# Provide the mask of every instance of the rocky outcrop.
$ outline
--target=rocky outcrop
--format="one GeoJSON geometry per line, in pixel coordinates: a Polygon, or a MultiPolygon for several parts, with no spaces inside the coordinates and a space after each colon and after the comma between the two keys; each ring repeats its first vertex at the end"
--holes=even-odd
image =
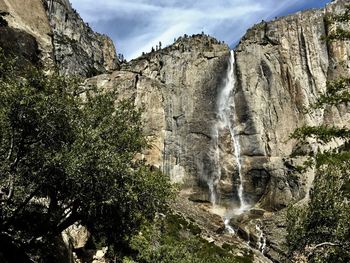
{"type": "Polygon", "coordinates": [[[119,62],[117,58],[115,48],[113,42],[109,37],[93,32],[89,25],[84,22],[76,11],[72,7],[68,0],[46,0],[46,9],[49,23],[53,33],[53,41],[54,59],[62,74],[80,75],[86,77],[91,77],[103,73],[110,72],[119,68],[119,62]]]}
{"type": "Polygon", "coordinates": [[[24,68],[29,65],[36,65],[40,64],[40,57],[39,59],[40,54],[37,42],[33,36],[19,29],[12,28],[8,27],[0,27],[0,36],[1,34],[0,43],[0,47],[5,54],[9,55],[9,54],[17,57],[16,64],[17,68],[24,68]]]}
{"type": "MultiPolygon", "coordinates": [[[[8,27],[13,28],[17,32],[21,31],[35,38],[38,47],[40,51],[40,59],[44,65],[48,68],[52,68],[54,66],[52,56],[53,49],[52,42],[51,38],[52,32],[43,4],[41,0],[33,0],[29,1],[15,0],[0,0],[0,11],[8,13],[7,15],[3,17],[8,23],[8,27]]],[[[9,41],[9,39],[4,38],[6,35],[1,34],[0,37],[3,41],[9,41]]],[[[16,45],[16,42],[6,42],[10,45],[16,45]]]]}
{"type": "MultiPolygon", "coordinates": [[[[341,126],[348,124],[350,115],[347,106],[333,107],[305,115],[303,109],[315,102],[317,96],[325,91],[327,81],[349,73],[349,41],[338,41],[328,42],[323,39],[334,30],[334,25],[326,24],[326,15],[331,14],[339,14],[345,11],[347,1],[340,0],[331,2],[324,10],[310,10],[256,25],[246,33],[235,50],[235,67],[236,83],[233,96],[235,107],[231,117],[240,144],[244,192],[246,200],[268,210],[278,210],[284,208],[293,201],[304,198],[310,186],[313,177],[312,173],[297,176],[294,172],[296,166],[302,163],[304,159],[294,157],[300,151],[312,153],[317,150],[312,143],[308,149],[301,149],[296,141],[289,139],[289,135],[298,127],[305,125],[333,124],[341,126]]],[[[192,38],[182,38],[168,48],[143,56],[123,66],[121,70],[109,75],[101,75],[89,80],[87,85],[96,84],[100,88],[113,88],[119,92],[118,98],[134,98],[137,105],[144,109],[143,116],[147,135],[153,139],[153,148],[140,157],[146,158],[150,164],[160,168],[175,181],[182,183],[196,193],[192,199],[201,202],[208,202],[208,191],[211,180],[220,197],[232,200],[237,187],[238,170],[231,138],[227,129],[220,132],[219,143],[215,143],[213,128],[218,121],[217,100],[223,86],[228,64],[229,53],[227,47],[206,36],[196,36],[192,38]]],[[[266,233],[268,247],[266,252],[274,261],[279,261],[278,255],[282,255],[283,238],[276,240],[278,231],[285,236],[286,231],[283,217],[272,217],[262,222],[262,228],[266,233]],[[279,226],[277,233],[272,226],[278,221],[279,226]]],[[[339,26],[349,28],[348,21],[339,26]]]]}
{"type": "MultiPolygon", "coordinates": [[[[67,0],[33,0],[29,1],[15,0],[0,0],[0,10],[10,13],[5,18],[9,26],[0,27],[0,44],[7,48],[14,48],[26,59],[32,60],[38,56],[48,68],[57,65],[62,74],[76,74],[89,77],[103,73],[87,80],[85,86],[95,85],[101,89],[114,89],[117,93],[116,100],[132,99],[138,107],[143,109],[144,130],[151,142],[152,147],[137,158],[145,158],[149,164],[159,168],[175,182],[182,183],[192,196],[191,200],[209,202],[209,189],[223,199],[234,201],[239,182],[238,167],[231,135],[228,126],[217,134],[215,128],[218,121],[218,98],[223,88],[229,64],[229,47],[210,37],[202,35],[179,38],[173,45],[145,55],[121,66],[116,58],[115,49],[110,39],[94,32],[82,20],[67,0]],[[7,41],[16,41],[19,46],[6,46],[7,41]],[[22,42],[25,49],[21,50],[22,42]]],[[[233,94],[229,94],[235,102],[230,116],[236,139],[239,141],[245,199],[268,210],[279,210],[291,203],[304,197],[312,180],[312,173],[298,176],[294,173],[295,167],[304,160],[294,157],[300,151],[312,153],[316,148],[301,149],[297,142],[289,139],[290,132],[303,125],[333,124],[341,126],[349,125],[350,117],[348,106],[331,107],[305,116],[303,109],[313,103],[318,95],[325,91],[327,80],[350,74],[350,40],[324,41],[337,27],[349,28],[349,21],[332,24],[327,23],[327,15],[344,13],[348,0],[337,0],[330,3],[325,9],[302,12],[256,25],[248,31],[236,48],[234,56],[236,61],[234,70],[236,81],[233,94]]],[[[283,240],[278,240],[278,236],[286,235],[283,212],[281,217],[263,218],[261,227],[267,238],[267,254],[276,261],[282,253],[283,240]]],[[[258,243],[258,232],[253,242],[258,243]]]]}
{"type": "MultiPolygon", "coordinates": [[[[291,154],[300,150],[295,141],[289,139],[289,135],[295,128],[305,124],[335,123],[342,125],[348,123],[349,117],[345,108],[334,108],[312,115],[304,115],[303,109],[315,100],[316,96],[325,90],[326,81],[348,72],[348,57],[349,49],[347,40],[327,43],[320,38],[335,29],[325,22],[326,13],[342,13],[347,1],[337,0],[328,5],[325,10],[313,10],[258,24],[248,31],[235,50],[236,66],[236,86],[234,90],[235,110],[232,114],[235,121],[233,125],[240,143],[244,191],[247,200],[253,203],[259,202],[262,207],[273,209],[284,208],[291,200],[302,198],[307,190],[308,177],[298,178],[292,175],[293,168],[302,160],[290,158],[291,154]]],[[[95,83],[100,87],[117,89],[120,95],[117,99],[133,97],[137,105],[144,108],[145,133],[152,139],[153,148],[143,154],[149,163],[160,168],[176,182],[180,182],[197,192],[196,199],[208,200],[208,185],[212,185],[221,197],[234,199],[239,179],[235,154],[229,132],[225,129],[220,135],[219,142],[215,142],[213,128],[218,120],[217,101],[228,66],[229,48],[208,36],[198,35],[194,37],[183,37],[167,48],[143,56],[124,65],[121,69],[110,74],[103,74],[90,80],[88,85],[95,83]]],[[[5,18],[10,26],[28,33],[36,39],[40,52],[39,56],[45,65],[56,64],[63,74],[77,74],[88,76],[109,72],[119,68],[114,47],[110,39],[93,32],[66,0],[28,1],[15,1],[0,0],[0,9],[9,13],[5,18]],[[37,16],[30,16],[26,10],[34,10],[37,16]]]]}
{"type": "MultiPolygon", "coordinates": [[[[83,77],[91,77],[103,73],[110,72],[119,68],[119,64],[113,42],[109,37],[93,32],[91,28],[83,21],[67,0],[33,0],[29,1],[15,0],[0,0],[0,11],[8,14],[3,17],[7,22],[9,28],[19,30],[34,37],[40,51],[39,57],[41,62],[47,69],[51,69],[57,66],[61,74],[69,75],[79,75],[83,77]]],[[[3,39],[5,35],[1,34],[0,38],[3,39]]]]}

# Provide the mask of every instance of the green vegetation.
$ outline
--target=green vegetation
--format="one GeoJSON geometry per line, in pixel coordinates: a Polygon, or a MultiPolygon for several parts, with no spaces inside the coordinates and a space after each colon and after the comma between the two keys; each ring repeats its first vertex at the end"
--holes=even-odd
{"type": "Polygon", "coordinates": [[[339,27],[339,23],[349,22],[350,20],[350,5],[346,6],[345,11],[341,14],[335,14],[329,15],[329,14],[325,16],[325,24],[327,28],[328,34],[321,37],[321,40],[328,42],[326,43],[332,42],[338,40],[344,41],[350,39],[350,32],[344,29],[339,27]],[[329,29],[333,26],[338,26],[334,28],[330,29],[332,30],[329,29]]]}
{"type": "Polygon", "coordinates": [[[159,216],[152,224],[144,225],[140,233],[134,236],[131,241],[131,246],[134,250],[134,255],[129,257],[125,257],[123,262],[158,263],[234,263],[246,263],[253,262],[253,254],[248,253],[242,257],[232,255],[233,247],[227,244],[220,247],[204,239],[200,236],[201,230],[194,223],[189,220],[184,219],[181,215],[168,213],[168,215],[159,216]]]}
{"type": "Polygon", "coordinates": [[[141,121],[141,112],[135,109],[129,100],[116,104],[114,91],[85,90],[80,87],[77,80],[65,78],[55,74],[48,76],[36,68],[18,69],[11,59],[0,53],[0,219],[0,243],[5,250],[0,256],[13,262],[9,257],[20,251],[23,258],[14,262],[25,262],[30,257],[43,262],[53,262],[56,239],[63,230],[75,223],[85,225],[91,232],[96,240],[110,246],[112,253],[121,253],[129,248],[130,237],[139,231],[141,225],[152,220],[157,212],[164,212],[172,188],[167,178],[158,171],[133,158],[149,144],[143,135],[141,121]]]}
{"type": "MultiPolygon", "coordinates": [[[[308,166],[314,166],[316,173],[314,183],[314,187],[310,194],[310,199],[309,204],[305,207],[291,207],[288,212],[288,240],[290,257],[294,257],[294,262],[350,262],[350,149],[349,145],[350,139],[350,129],[343,127],[338,127],[322,125],[317,127],[304,126],[296,130],[291,137],[298,139],[305,143],[311,138],[324,145],[337,139],[343,142],[342,146],[329,150],[319,151],[315,157],[310,159],[307,163],[308,166]]],[[[327,83],[327,90],[325,94],[320,97],[310,110],[315,109],[324,108],[350,102],[348,91],[350,87],[350,79],[344,78],[327,83]]]]}

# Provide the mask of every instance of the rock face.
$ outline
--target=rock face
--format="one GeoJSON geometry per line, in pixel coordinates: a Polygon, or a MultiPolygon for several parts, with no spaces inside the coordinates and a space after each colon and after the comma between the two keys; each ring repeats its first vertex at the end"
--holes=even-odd
{"type": "MultiPolygon", "coordinates": [[[[28,34],[35,38],[40,52],[39,56],[42,63],[47,69],[51,69],[57,66],[62,74],[71,74],[89,77],[99,74],[109,72],[119,68],[119,62],[117,58],[115,48],[110,38],[106,36],[93,32],[87,24],[86,25],[67,0],[33,0],[29,1],[15,0],[0,0],[0,11],[9,13],[4,18],[8,23],[8,27],[28,34]]],[[[2,40],[4,35],[1,35],[2,40]]]]}
{"type": "Polygon", "coordinates": [[[8,27],[0,27],[0,36],[1,34],[0,42],[0,46],[5,54],[13,54],[17,56],[16,65],[22,69],[30,64],[38,65],[40,62],[39,54],[40,55],[37,42],[33,36],[21,30],[8,27]]]}
{"type": "MultiPolygon", "coordinates": [[[[348,63],[349,45],[348,41],[336,41],[329,44],[321,39],[334,29],[325,23],[326,14],[342,13],[345,9],[346,1],[339,0],[331,3],[323,10],[310,10],[271,21],[258,24],[248,31],[235,50],[235,69],[236,83],[232,94],[235,104],[231,117],[240,147],[244,194],[247,201],[270,210],[278,210],[287,206],[291,201],[303,198],[312,180],[312,173],[298,177],[291,172],[304,160],[290,157],[302,150],[295,140],[289,140],[289,136],[296,128],[305,124],[310,125],[328,124],[345,125],[349,120],[349,112],[345,107],[331,108],[305,115],[303,109],[315,101],[317,96],[326,90],[326,81],[348,73],[348,63]]],[[[235,151],[230,134],[227,128],[220,131],[217,139],[213,128],[218,121],[218,96],[223,88],[229,62],[229,49],[212,38],[202,35],[187,38],[181,38],[169,47],[143,56],[122,66],[121,70],[109,75],[101,75],[89,80],[87,85],[96,84],[100,88],[112,88],[118,90],[119,94],[118,98],[134,98],[137,106],[144,108],[145,133],[153,140],[153,148],[140,157],[145,159],[151,164],[162,169],[173,181],[182,183],[196,193],[194,200],[209,201],[208,189],[217,194],[221,199],[232,200],[236,199],[239,180],[235,151]]]]}
{"type": "Polygon", "coordinates": [[[121,71],[117,71],[110,75],[102,75],[89,80],[89,84],[96,84],[100,88],[113,88],[120,93],[118,99],[134,97],[137,105],[145,110],[143,115],[146,133],[152,141],[153,148],[143,154],[149,163],[161,169],[170,176],[173,181],[183,183],[187,186],[195,189],[202,184],[207,188],[207,181],[217,173],[217,167],[212,165],[212,158],[214,151],[212,144],[212,127],[216,120],[216,99],[222,85],[222,81],[227,67],[229,50],[227,46],[220,43],[213,38],[202,35],[198,35],[191,38],[181,38],[173,45],[157,52],[150,53],[123,66],[121,71]]]}
{"type": "MultiPolygon", "coordinates": [[[[51,38],[52,32],[42,1],[40,0],[23,1],[19,0],[0,0],[0,10],[9,14],[4,17],[7,21],[9,27],[17,30],[17,32],[21,31],[34,37],[41,52],[40,57],[41,61],[49,68],[53,67],[53,62],[52,55],[53,50],[51,38]]],[[[16,42],[9,42],[10,44],[14,44],[16,42]]],[[[1,38],[3,39],[3,35],[1,34],[1,38]]]]}
{"type": "MultiPolygon", "coordinates": [[[[139,158],[145,158],[149,164],[159,168],[175,182],[181,183],[193,194],[191,199],[201,202],[209,201],[209,191],[224,199],[232,201],[238,188],[238,165],[235,157],[236,153],[228,127],[216,133],[215,128],[219,120],[218,107],[218,98],[224,86],[228,72],[230,52],[228,46],[210,37],[203,35],[179,38],[173,45],[145,55],[126,64],[119,65],[112,42],[109,38],[93,32],[81,19],[67,0],[10,0],[0,0],[0,10],[10,13],[5,17],[10,27],[0,27],[0,44],[5,47],[7,40],[2,41],[5,36],[12,41],[22,41],[27,48],[23,50],[14,46],[26,60],[38,56],[48,68],[57,65],[62,75],[71,73],[89,77],[98,75],[86,81],[85,86],[96,85],[101,89],[115,89],[118,93],[116,100],[131,99],[143,110],[144,129],[153,146],[139,158]]],[[[291,201],[303,198],[312,180],[312,174],[296,176],[292,172],[303,159],[292,157],[300,151],[314,152],[315,148],[302,149],[295,141],[289,139],[290,132],[303,125],[332,124],[342,126],[350,124],[350,112],[348,106],[330,107],[305,116],[303,109],[313,103],[318,95],[326,90],[326,81],[342,76],[350,76],[350,40],[328,42],[321,39],[333,33],[336,26],[347,29],[350,25],[348,21],[336,24],[327,23],[326,15],[341,14],[346,10],[347,0],[332,1],[324,10],[310,10],[256,25],[247,32],[235,50],[234,58],[235,87],[230,95],[234,102],[230,116],[240,147],[244,194],[247,201],[269,210],[278,210],[287,206],[291,201]]],[[[276,241],[275,221],[279,224],[280,235],[285,234],[285,225],[277,220],[263,220],[268,241],[268,255],[277,262],[282,242],[276,241]]]]}
{"type": "Polygon", "coordinates": [[[109,37],[93,32],[89,25],[84,22],[76,11],[72,7],[68,0],[46,0],[46,9],[49,23],[53,33],[53,41],[54,59],[62,74],[68,74],[79,75],[87,77],[91,77],[103,73],[112,71],[119,68],[119,64],[113,42],[109,37]]]}
{"type": "MultiPolygon", "coordinates": [[[[115,49],[110,39],[94,32],[82,20],[67,0],[48,0],[18,1],[0,0],[0,9],[9,13],[5,18],[10,26],[1,29],[6,34],[19,39],[20,31],[30,34],[36,40],[41,61],[47,66],[56,64],[63,75],[69,73],[90,76],[121,69],[110,74],[104,74],[89,80],[87,86],[95,82],[100,88],[116,88],[120,94],[118,99],[133,97],[137,105],[144,108],[145,133],[152,139],[153,148],[139,158],[146,158],[149,163],[160,168],[176,182],[181,182],[196,192],[196,199],[208,200],[208,188],[222,198],[234,199],[239,179],[234,147],[227,129],[220,132],[218,142],[213,128],[218,121],[218,97],[223,87],[229,59],[228,47],[209,37],[202,35],[181,38],[169,47],[143,56],[120,67],[115,54],[115,49]],[[27,10],[33,10],[34,16],[28,14],[27,10]]],[[[291,200],[304,197],[310,177],[298,178],[290,175],[299,159],[291,159],[290,155],[300,150],[295,141],[289,139],[289,135],[295,128],[305,124],[313,125],[325,123],[344,125],[350,120],[346,107],[330,108],[312,115],[304,115],[302,110],[315,100],[316,96],[325,90],[326,81],[348,73],[348,63],[349,46],[348,41],[335,41],[328,44],[320,38],[332,32],[334,25],[325,24],[325,15],[345,12],[346,1],[339,0],[331,3],[323,10],[313,10],[299,13],[257,25],[248,31],[235,50],[235,66],[236,84],[232,95],[236,106],[231,117],[235,120],[233,124],[240,145],[244,192],[246,199],[270,209],[280,209],[289,204],[291,200]]],[[[36,52],[34,43],[24,56],[31,56],[36,52]]],[[[344,22],[343,27],[349,26],[344,22]]]]}
{"type": "MultiPolygon", "coordinates": [[[[289,175],[289,171],[293,169],[293,160],[288,159],[290,155],[298,150],[298,146],[295,141],[288,139],[289,134],[296,128],[304,124],[311,125],[327,124],[344,125],[348,123],[350,115],[346,108],[332,108],[317,112],[311,115],[304,115],[302,107],[308,107],[320,93],[325,91],[326,81],[332,79],[338,75],[349,75],[349,41],[337,41],[328,44],[321,37],[328,35],[331,29],[325,23],[325,14],[344,13],[347,2],[338,0],[328,5],[325,10],[314,10],[302,12],[275,20],[268,23],[261,23],[249,30],[236,49],[236,62],[237,86],[235,96],[237,107],[237,129],[239,129],[246,181],[244,185],[246,195],[251,195],[254,201],[260,201],[263,206],[278,209],[285,207],[294,198],[301,198],[304,192],[300,190],[300,184],[289,175]]],[[[301,180],[307,181],[308,177],[301,180]]]]}

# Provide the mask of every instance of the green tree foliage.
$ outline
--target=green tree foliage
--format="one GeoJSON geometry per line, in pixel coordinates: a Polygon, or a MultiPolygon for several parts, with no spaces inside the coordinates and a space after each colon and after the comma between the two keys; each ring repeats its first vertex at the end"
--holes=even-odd
{"type": "Polygon", "coordinates": [[[183,218],[180,214],[169,213],[158,217],[150,224],[144,225],[141,231],[131,239],[131,246],[134,250],[134,257],[125,257],[123,263],[131,262],[148,263],[214,263],[229,263],[233,262],[240,263],[248,263],[253,262],[254,256],[249,251],[241,256],[236,256],[230,252],[234,248],[227,244],[220,247],[213,243],[209,243],[200,236],[201,230],[196,224],[183,218]]]}
{"type": "Polygon", "coordinates": [[[325,17],[325,24],[328,30],[329,31],[327,35],[321,37],[321,40],[325,41],[328,43],[336,41],[342,41],[349,40],[350,38],[350,32],[346,30],[343,28],[337,26],[336,28],[329,30],[331,26],[337,25],[340,23],[346,23],[350,21],[350,5],[346,5],[345,7],[345,11],[343,13],[339,14],[327,14],[325,17]]]}
{"type": "MultiPolygon", "coordinates": [[[[349,146],[350,136],[350,130],[345,127],[339,127],[323,125],[314,127],[306,126],[297,129],[290,137],[298,139],[305,144],[310,137],[320,144],[324,145],[337,139],[343,142],[343,146],[328,150],[319,151],[312,161],[307,162],[310,166],[314,164],[316,173],[314,183],[314,187],[310,194],[310,199],[309,203],[306,207],[298,206],[289,209],[288,218],[288,243],[291,256],[294,255],[295,262],[350,262],[350,150],[349,146]]],[[[350,85],[350,79],[344,78],[327,83],[327,90],[325,94],[320,96],[310,110],[335,106],[349,102],[349,97],[348,93],[350,85]]]]}
{"type": "Polygon", "coordinates": [[[27,70],[19,77],[10,60],[1,54],[0,63],[0,229],[0,238],[7,237],[27,251],[47,250],[46,246],[65,229],[75,223],[86,225],[96,236],[103,237],[106,243],[118,246],[127,242],[129,236],[137,231],[142,223],[153,218],[156,212],[160,212],[166,209],[167,199],[171,193],[171,186],[166,177],[156,170],[135,159],[135,155],[149,145],[142,133],[141,112],[135,109],[129,100],[115,104],[115,91],[98,92],[94,90],[83,90],[75,79],[68,79],[55,74],[49,77],[36,69],[27,70]]]}

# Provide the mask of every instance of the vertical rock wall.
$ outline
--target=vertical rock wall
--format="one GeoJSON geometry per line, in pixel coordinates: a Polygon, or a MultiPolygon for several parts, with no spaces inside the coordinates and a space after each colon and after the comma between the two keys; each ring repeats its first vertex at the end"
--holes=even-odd
{"type": "MultiPolygon", "coordinates": [[[[70,73],[86,76],[91,76],[119,69],[111,74],[104,74],[87,81],[103,88],[112,88],[118,90],[120,98],[133,97],[137,105],[144,108],[145,133],[152,139],[153,147],[143,155],[150,163],[160,168],[176,182],[181,182],[195,191],[208,188],[207,184],[210,179],[218,186],[218,192],[228,197],[236,189],[238,174],[231,140],[228,131],[222,131],[218,146],[214,142],[213,128],[217,119],[217,99],[227,70],[229,51],[228,47],[209,37],[203,35],[181,38],[169,47],[143,56],[120,67],[116,57],[114,46],[109,38],[93,32],[66,0],[25,1],[13,0],[0,0],[0,9],[11,14],[6,17],[10,27],[25,31],[35,37],[41,52],[40,56],[45,65],[57,65],[63,75],[70,73]]],[[[289,140],[289,134],[296,128],[304,124],[315,125],[323,123],[346,125],[350,121],[347,106],[329,108],[311,115],[304,115],[303,110],[326,88],[326,80],[349,74],[349,41],[335,41],[328,44],[320,38],[330,33],[336,25],[325,24],[325,14],[339,14],[344,12],[347,1],[337,0],[328,5],[325,10],[313,10],[299,13],[254,26],[242,39],[235,51],[237,80],[234,97],[236,106],[234,126],[238,133],[241,149],[243,172],[245,176],[244,189],[247,198],[268,208],[277,209],[285,207],[291,200],[303,197],[310,177],[296,178],[291,173],[300,159],[291,159],[290,155],[301,150],[294,140],[289,140]]],[[[347,21],[338,26],[349,28],[347,21]]]]}
{"type": "MultiPolygon", "coordinates": [[[[251,196],[255,202],[259,200],[264,206],[277,209],[286,206],[294,198],[300,198],[304,195],[302,186],[290,172],[298,161],[288,157],[299,150],[295,141],[289,139],[289,135],[298,127],[305,125],[317,125],[325,123],[340,125],[349,124],[349,112],[346,107],[338,108],[334,107],[307,115],[303,111],[304,107],[308,107],[316,98],[319,94],[325,91],[327,81],[339,75],[349,75],[349,41],[338,41],[328,44],[321,38],[328,34],[330,29],[325,23],[325,13],[331,14],[345,12],[346,1],[339,0],[332,3],[324,10],[312,10],[295,14],[266,23],[261,23],[248,30],[236,49],[237,73],[237,92],[235,96],[237,107],[238,126],[244,159],[244,167],[247,180],[245,184],[246,194],[251,196]]],[[[307,183],[308,178],[302,178],[301,182],[307,183]]],[[[344,24],[348,29],[349,25],[344,24]]]]}
{"type": "MultiPolygon", "coordinates": [[[[32,0],[28,1],[18,0],[0,0],[0,11],[8,12],[8,15],[3,18],[8,21],[9,27],[18,30],[22,31],[33,36],[36,40],[39,48],[41,52],[40,57],[41,60],[46,67],[50,68],[54,66],[53,57],[53,48],[51,38],[52,32],[46,13],[45,9],[41,0],[32,0]]],[[[8,41],[10,45],[13,44],[8,41]]],[[[5,36],[0,36],[2,38],[5,36]]]]}

